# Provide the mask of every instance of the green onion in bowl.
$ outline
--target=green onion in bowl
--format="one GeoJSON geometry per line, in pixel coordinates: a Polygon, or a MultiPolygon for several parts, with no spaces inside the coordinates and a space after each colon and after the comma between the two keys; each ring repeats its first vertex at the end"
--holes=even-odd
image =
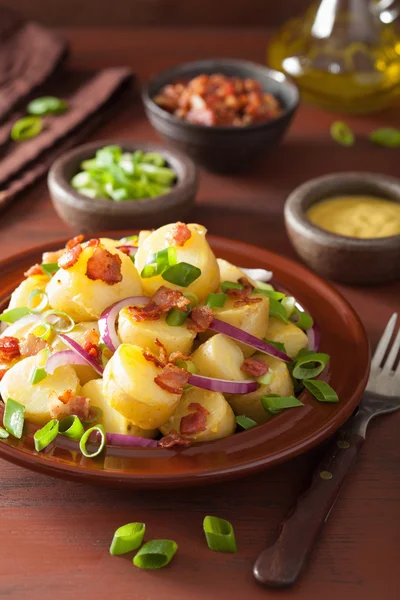
{"type": "Polygon", "coordinates": [[[176,172],[167,166],[167,162],[161,154],[154,152],[145,153],[139,150],[132,152],[124,152],[120,146],[110,145],[97,150],[96,155],[93,159],[84,160],[81,164],[81,171],[74,175],[71,180],[71,185],[86,197],[107,199],[117,202],[129,201],[155,197],[169,192],[176,182],[176,172]]]}

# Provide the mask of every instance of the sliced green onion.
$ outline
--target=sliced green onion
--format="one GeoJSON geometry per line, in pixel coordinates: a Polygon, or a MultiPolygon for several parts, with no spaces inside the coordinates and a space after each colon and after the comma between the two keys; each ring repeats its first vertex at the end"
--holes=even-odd
{"type": "Polygon", "coordinates": [[[324,369],[330,358],[328,354],[311,352],[311,351],[306,352],[300,352],[294,363],[292,373],[293,377],[297,379],[312,379],[318,376],[324,369]]]}
{"type": "Polygon", "coordinates": [[[243,285],[240,284],[240,283],[228,281],[225,281],[221,282],[221,289],[224,294],[228,289],[238,289],[242,290],[243,289],[243,285]]]}
{"type": "Polygon", "coordinates": [[[58,263],[42,263],[40,266],[43,272],[51,279],[52,275],[56,273],[59,269],[58,263]]]}
{"type": "Polygon", "coordinates": [[[374,131],[369,134],[369,138],[373,143],[389,148],[393,148],[400,147],[400,129],[390,128],[381,128],[374,131]]]}
{"type": "Polygon", "coordinates": [[[211,293],[210,295],[209,293],[206,303],[206,305],[211,308],[223,308],[227,299],[227,294],[223,293],[211,293]]]}
{"type": "Polygon", "coordinates": [[[140,274],[142,278],[149,278],[154,276],[157,275],[157,266],[152,264],[151,265],[147,265],[142,269],[141,274],[140,274]]]}
{"type": "Polygon", "coordinates": [[[135,522],[124,525],[120,527],[115,531],[110,548],[110,554],[114,556],[121,555],[135,550],[141,546],[144,536],[146,528],[144,523],[135,522]]]}
{"type": "Polygon", "coordinates": [[[19,307],[7,310],[0,314],[0,320],[9,323],[13,323],[32,312],[28,307],[19,307]]]}
{"type": "Polygon", "coordinates": [[[37,135],[42,131],[43,127],[43,122],[41,118],[37,116],[31,116],[29,117],[24,117],[17,121],[13,126],[10,134],[11,138],[15,141],[23,141],[33,137],[37,135]]]}
{"type": "Polygon", "coordinates": [[[163,167],[166,163],[165,159],[164,158],[161,154],[155,152],[151,152],[149,153],[145,153],[142,158],[142,162],[152,164],[158,167],[163,167]]]}
{"type": "Polygon", "coordinates": [[[236,417],[236,423],[245,430],[250,429],[258,425],[259,424],[252,419],[244,415],[240,415],[236,417]]]}
{"type": "Polygon", "coordinates": [[[66,417],[59,422],[59,433],[69,438],[79,441],[84,433],[84,428],[78,416],[74,415],[71,415],[66,417]]]}
{"type": "Polygon", "coordinates": [[[353,146],[355,139],[353,133],[349,126],[345,123],[340,121],[335,121],[337,122],[332,123],[330,131],[333,139],[340,144],[346,146],[353,146]]]}
{"type": "Polygon", "coordinates": [[[99,425],[94,426],[89,429],[85,432],[80,440],[80,450],[83,455],[88,458],[93,458],[97,456],[101,453],[105,446],[106,440],[106,436],[105,431],[103,426],[99,424],[99,425]],[[86,445],[92,433],[98,432],[101,437],[100,443],[95,451],[91,453],[87,450],[86,445]]]}
{"type": "Polygon", "coordinates": [[[212,550],[219,552],[226,552],[235,553],[237,549],[236,541],[234,531],[231,523],[226,520],[217,517],[209,516],[205,516],[203,523],[203,527],[208,546],[212,550]]]}
{"type": "Polygon", "coordinates": [[[21,404],[14,400],[8,397],[4,411],[3,424],[6,430],[14,437],[21,440],[23,430],[24,422],[24,415],[25,407],[21,404]]]}
{"type": "Polygon", "coordinates": [[[2,427],[0,425],[0,439],[5,439],[9,437],[9,433],[2,427]]]}
{"type": "Polygon", "coordinates": [[[273,372],[271,371],[269,371],[263,375],[256,377],[256,381],[261,385],[268,385],[271,383],[273,376],[273,372]]]}
{"type": "Polygon", "coordinates": [[[306,312],[299,309],[295,306],[292,314],[291,319],[296,326],[305,331],[313,326],[313,320],[311,316],[306,312]]]}
{"type": "Polygon", "coordinates": [[[178,548],[178,545],[173,540],[151,540],[143,545],[134,557],[133,562],[134,565],[140,568],[147,569],[156,569],[164,567],[170,563],[178,548]]]}
{"type": "Polygon", "coordinates": [[[288,322],[287,313],[283,305],[275,299],[271,298],[269,298],[269,315],[272,317],[279,319],[285,323],[287,323],[288,322]]]}
{"type": "Polygon", "coordinates": [[[32,331],[33,335],[42,339],[46,341],[48,341],[53,337],[54,333],[50,325],[48,324],[40,324],[35,327],[32,331]]]}
{"type": "Polygon", "coordinates": [[[304,405],[299,399],[294,396],[288,396],[284,397],[273,394],[267,394],[260,399],[265,410],[269,412],[281,411],[281,410],[304,405]]]}
{"type": "Polygon", "coordinates": [[[171,246],[156,253],[157,274],[161,274],[169,267],[177,264],[177,252],[175,246],[171,246]]]}
{"type": "Polygon", "coordinates": [[[255,280],[255,281],[257,288],[257,289],[267,291],[267,290],[272,291],[274,291],[274,289],[272,285],[268,283],[263,282],[258,280],[255,280]]]}
{"type": "Polygon", "coordinates": [[[74,320],[66,313],[62,311],[52,309],[43,313],[42,317],[44,323],[50,325],[53,330],[58,333],[67,333],[73,330],[75,326],[74,320]]]}
{"type": "Polygon", "coordinates": [[[83,425],[86,426],[91,424],[96,423],[102,419],[103,415],[103,410],[99,407],[93,407],[91,410],[87,420],[82,422],[83,425]]]}
{"type": "Polygon", "coordinates": [[[27,112],[32,115],[39,115],[60,114],[66,111],[68,107],[67,101],[51,96],[47,96],[34,99],[28,104],[27,108],[27,112]]]}
{"type": "Polygon", "coordinates": [[[190,292],[184,294],[184,295],[190,302],[191,307],[196,307],[198,304],[199,303],[198,298],[196,295],[197,294],[189,293],[190,292]]]}
{"type": "Polygon", "coordinates": [[[171,309],[168,313],[166,317],[166,322],[168,325],[173,327],[182,326],[185,321],[187,318],[189,313],[187,311],[183,311],[176,309],[171,309]]]}
{"type": "Polygon", "coordinates": [[[270,345],[271,345],[285,354],[287,354],[285,346],[283,343],[277,341],[273,341],[269,340],[266,338],[264,338],[264,341],[270,345]]]}
{"type": "Polygon", "coordinates": [[[35,432],[34,437],[34,442],[36,451],[39,452],[45,448],[57,437],[59,428],[59,423],[57,419],[53,419],[47,423],[44,427],[35,432]]]}
{"type": "Polygon", "coordinates": [[[133,235],[124,237],[120,241],[121,245],[125,244],[128,242],[130,242],[133,246],[137,247],[138,246],[138,242],[139,236],[136,234],[133,235]]]}
{"type": "Polygon", "coordinates": [[[181,359],[178,359],[175,363],[175,365],[186,370],[187,371],[192,374],[196,374],[197,370],[195,364],[191,361],[190,360],[186,361],[181,359]]]}
{"type": "Polygon", "coordinates": [[[281,300],[281,305],[285,308],[287,315],[288,319],[291,316],[295,308],[296,301],[294,297],[286,297],[286,296],[281,300]]]}
{"type": "Polygon", "coordinates": [[[47,373],[45,368],[43,367],[35,367],[34,369],[33,367],[31,374],[29,378],[29,383],[33,384],[31,385],[35,385],[37,384],[46,378],[48,374],[47,373]]]}
{"type": "Polygon", "coordinates": [[[162,278],[170,283],[183,287],[187,287],[197,279],[201,276],[201,270],[197,267],[185,262],[180,262],[175,265],[170,267],[162,274],[162,278]]]}
{"type": "Polygon", "coordinates": [[[29,309],[30,309],[32,313],[40,313],[48,307],[49,303],[47,294],[44,290],[38,289],[34,289],[30,294],[28,298],[27,305],[29,309]],[[38,302],[34,302],[36,299],[40,300],[38,302]]]}
{"type": "Polygon", "coordinates": [[[331,402],[335,403],[339,401],[338,395],[337,394],[328,383],[320,380],[312,380],[304,379],[303,382],[304,386],[309,390],[316,399],[322,402],[331,402]]]}
{"type": "Polygon", "coordinates": [[[273,290],[258,288],[254,289],[254,293],[257,293],[262,294],[266,296],[271,299],[277,300],[277,301],[281,300],[285,298],[285,294],[284,293],[273,290]]]}

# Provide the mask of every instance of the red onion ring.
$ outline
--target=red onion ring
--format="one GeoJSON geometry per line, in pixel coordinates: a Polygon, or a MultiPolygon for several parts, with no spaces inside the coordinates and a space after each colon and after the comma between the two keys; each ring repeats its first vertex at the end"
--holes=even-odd
{"type": "Polygon", "coordinates": [[[320,342],[320,332],[318,326],[314,323],[312,327],[304,332],[307,334],[308,340],[308,350],[311,350],[317,352],[319,348],[320,342]]]}
{"type": "Polygon", "coordinates": [[[142,438],[137,436],[131,436],[122,434],[110,433],[106,433],[106,444],[113,446],[138,447],[157,447],[159,443],[155,440],[146,438],[142,438]]]}
{"type": "Polygon", "coordinates": [[[246,394],[255,391],[260,386],[257,382],[250,380],[235,381],[213,378],[206,377],[194,374],[190,376],[188,383],[193,386],[216,392],[236,394],[246,394]]]}
{"type": "Polygon", "coordinates": [[[273,346],[241,329],[218,319],[214,318],[209,327],[209,329],[226,335],[231,338],[255,348],[264,353],[270,355],[286,362],[292,362],[291,358],[273,346]]]}
{"type": "Polygon", "coordinates": [[[82,358],[84,362],[78,364],[87,364],[93,368],[99,375],[103,375],[103,369],[95,359],[89,355],[89,353],[84,350],[77,342],[68,336],[64,334],[58,334],[61,339],[70,347],[72,351],[76,353],[78,356],[82,358]]]}
{"type": "Polygon", "coordinates": [[[114,304],[107,308],[102,314],[98,322],[100,333],[102,340],[111,351],[115,352],[120,344],[120,341],[116,329],[115,322],[120,310],[126,306],[145,304],[149,301],[149,297],[139,296],[132,297],[129,297],[114,304]]]}
{"type": "Polygon", "coordinates": [[[51,376],[58,367],[63,366],[67,364],[76,365],[87,365],[87,361],[81,356],[73,350],[63,350],[55,353],[49,357],[46,363],[45,368],[46,372],[51,376]]]}
{"type": "Polygon", "coordinates": [[[138,249],[138,247],[129,245],[120,245],[122,246],[117,246],[117,249],[121,251],[128,251],[129,255],[130,256],[134,256],[136,253],[138,249]]]}

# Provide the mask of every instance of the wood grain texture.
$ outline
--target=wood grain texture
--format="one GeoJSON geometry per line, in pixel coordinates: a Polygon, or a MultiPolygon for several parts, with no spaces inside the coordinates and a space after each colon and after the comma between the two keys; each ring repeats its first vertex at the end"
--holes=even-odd
{"type": "MultiPolygon", "coordinates": [[[[398,572],[400,483],[400,446],[399,441],[400,413],[372,422],[367,441],[351,477],[347,481],[311,557],[310,564],[297,586],[291,591],[270,591],[256,583],[251,572],[254,559],[275,538],[281,520],[307,483],[323,449],[317,450],[271,471],[241,481],[202,489],[170,491],[157,494],[115,491],[62,482],[34,474],[1,461],[0,528],[2,539],[0,547],[0,596],[13,600],[71,599],[76,594],[99,600],[128,597],[132,600],[227,600],[289,598],[297,600],[398,600],[400,593],[398,572]],[[108,548],[116,526],[135,520],[148,523],[148,537],[171,537],[181,546],[172,565],[161,572],[142,572],[133,567],[130,558],[109,557],[108,548]],[[240,551],[235,555],[211,554],[204,542],[201,523],[207,513],[232,520],[240,551]]],[[[301,106],[287,139],[277,152],[247,174],[227,178],[201,173],[198,205],[192,218],[205,224],[212,233],[244,240],[295,258],[284,230],[282,209],[286,197],[293,187],[309,178],[334,171],[359,169],[397,175],[399,158],[395,152],[373,147],[362,140],[348,150],[333,144],[327,131],[335,116],[308,106],[301,106]]],[[[72,43],[72,64],[79,69],[126,64],[144,77],[179,61],[222,55],[264,61],[266,39],[264,30],[229,30],[219,33],[197,30],[190,31],[136,30],[127,31],[63,30],[72,43]]],[[[68,234],[68,229],[54,213],[43,181],[0,216],[0,255],[4,257],[31,246],[68,234]]],[[[390,314],[399,307],[400,283],[372,288],[337,286],[359,312],[374,346],[390,314]]],[[[91,138],[157,139],[144,117],[139,101],[117,114],[91,138]]],[[[395,111],[368,118],[345,118],[358,134],[380,125],[400,125],[400,114],[395,111]]]]}

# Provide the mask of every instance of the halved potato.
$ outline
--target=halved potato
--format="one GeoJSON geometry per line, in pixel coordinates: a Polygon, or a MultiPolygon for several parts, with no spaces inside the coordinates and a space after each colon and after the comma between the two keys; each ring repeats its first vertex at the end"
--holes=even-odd
{"type": "Polygon", "coordinates": [[[190,354],[196,333],[188,329],[185,325],[177,327],[169,326],[166,322],[165,316],[156,321],[144,320],[146,321],[135,321],[132,317],[128,309],[124,308],[119,312],[118,329],[118,333],[119,337],[123,343],[128,343],[148,349],[157,355],[160,351],[155,342],[156,338],[164,345],[169,355],[175,351],[179,351],[185,354],[190,354]]]}
{"type": "Polygon", "coordinates": [[[102,412],[99,422],[103,424],[106,432],[149,438],[153,438],[158,434],[158,429],[146,430],[136,426],[127,419],[116,410],[110,406],[103,393],[103,382],[100,378],[87,382],[81,389],[80,395],[87,397],[91,400],[91,406],[100,408],[102,412]]]}
{"type": "Polygon", "coordinates": [[[244,359],[243,353],[239,346],[231,339],[222,334],[216,334],[210,338],[205,342],[193,353],[192,360],[197,370],[198,374],[208,377],[225,379],[230,380],[240,380],[245,379],[245,374],[241,369],[244,359]]]}
{"type": "Polygon", "coordinates": [[[268,324],[268,328],[265,337],[269,340],[276,342],[280,342],[285,345],[286,353],[290,358],[294,358],[301,349],[307,348],[308,344],[308,339],[306,334],[301,329],[291,322],[285,323],[278,319],[271,317],[268,324]]]}
{"type": "MultiPolygon", "coordinates": [[[[201,302],[206,299],[209,293],[216,291],[220,283],[219,268],[215,257],[206,239],[206,230],[203,226],[196,224],[188,224],[191,234],[190,239],[186,241],[184,245],[176,247],[178,262],[185,262],[197,267],[201,270],[201,275],[191,284],[187,287],[178,286],[164,280],[160,274],[153,277],[142,279],[142,285],[146,295],[151,296],[163,285],[173,289],[177,289],[183,293],[188,292],[195,294],[201,302]]],[[[141,243],[135,257],[135,263],[139,273],[154,254],[170,246],[169,234],[173,231],[174,224],[168,224],[154,231],[141,243]]]]}
{"type": "Polygon", "coordinates": [[[86,275],[87,264],[94,251],[93,247],[85,247],[74,265],[68,269],[61,268],[52,278],[46,288],[50,304],[52,308],[66,312],[77,322],[98,319],[103,311],[113,303],[130,296],[141,295],[142,291],[139,275],[129,256],[116,249],[114,241],[102,238],[100,243],[112,254],[117,254],[121,260],[121,267],[122,281],[111,285],[99,280],[91,280],[86,275]]]}
{"type": "Polygon", "coordinates": [[[257,284],[250,278],[238,267],[227,261],[223,259],[218,258],[217,261],[220,271],[220,278],[221,282],[225,281],[238,282],[239,279],[244,276],[257,288],[257,284]]]}
{"type": "Polygon", "coordinates": [[[13,292],[11,296],[8,309],[11,309],[19,307],[26,307],[28,304],[28,300],[30,295],[34,290],[39,289],[43,291],[45,290],[48,283],[49,283],[49,279],[47,275],[43,274],[44,275],[33,275],[26,278],[13,292]]]}
{"type": "Polygon", "coordinates": [[[266,385],[262,385],[255,391],[248,394],[238,394],[230,396],[228,401],[236,415],[245,415],[253,419],[259,424],[266,422],[271,416],[263,407],[261,401],[261,397],[266,394],[276,394],[280,396],[289,396],[294,394],[293,385],[286,363],[274,357],[260,353],[256,353],[254,357],[268,364],[272,372],[272,379],[270,384],[266,385]]]}
{"type": "Polygon", "coordinates": [[[144,358],[141,347],[128,344],[121,344],[106,366],[103,377],[103,389],[104,395],[110,406],[119,412],[134,424],[144,429],[151,429],[159,427],[165,423],[173,413],[179,403],[180,395],[168,392],[155,383],[154,378],[160,374],[162,369],[144,358]]]}
{"type": "Polygon", "coordinates": [[[206,429],[197,433],[182,435],[183,438],[189,439],[195,442],[204,442],[223,438],[232,435],[236,428],[236,424],[235,417],[231,408],[221,393],[212,392],[197,388],[191,388],[184,393],[176,410],[173,416],[160,429],[165,436],[173,430],[180,432],[180,428],[181,418],[194,411],[189,406],[193,403],[202,405],[208,412],[206,420],[206,429]]]}
{"type": "Polygon", "coordinates": [[[25,406],[25,418],[40,425],[47,423],[51,418],[49,411],[49,402],[52,396],[60,396],[67,390],[72,390],[73,394],[78,394],[80,387],[79,380],[72,365],[59,366],[52,375],[48,375],[41,381],[34,385],[29,382],[32,370],[37,366],[37,356],[32,356],[24,359],[17,363],[7,371],[0,383],[0,394],[6,404],[8,398],[11,398],[25,406]]]}

